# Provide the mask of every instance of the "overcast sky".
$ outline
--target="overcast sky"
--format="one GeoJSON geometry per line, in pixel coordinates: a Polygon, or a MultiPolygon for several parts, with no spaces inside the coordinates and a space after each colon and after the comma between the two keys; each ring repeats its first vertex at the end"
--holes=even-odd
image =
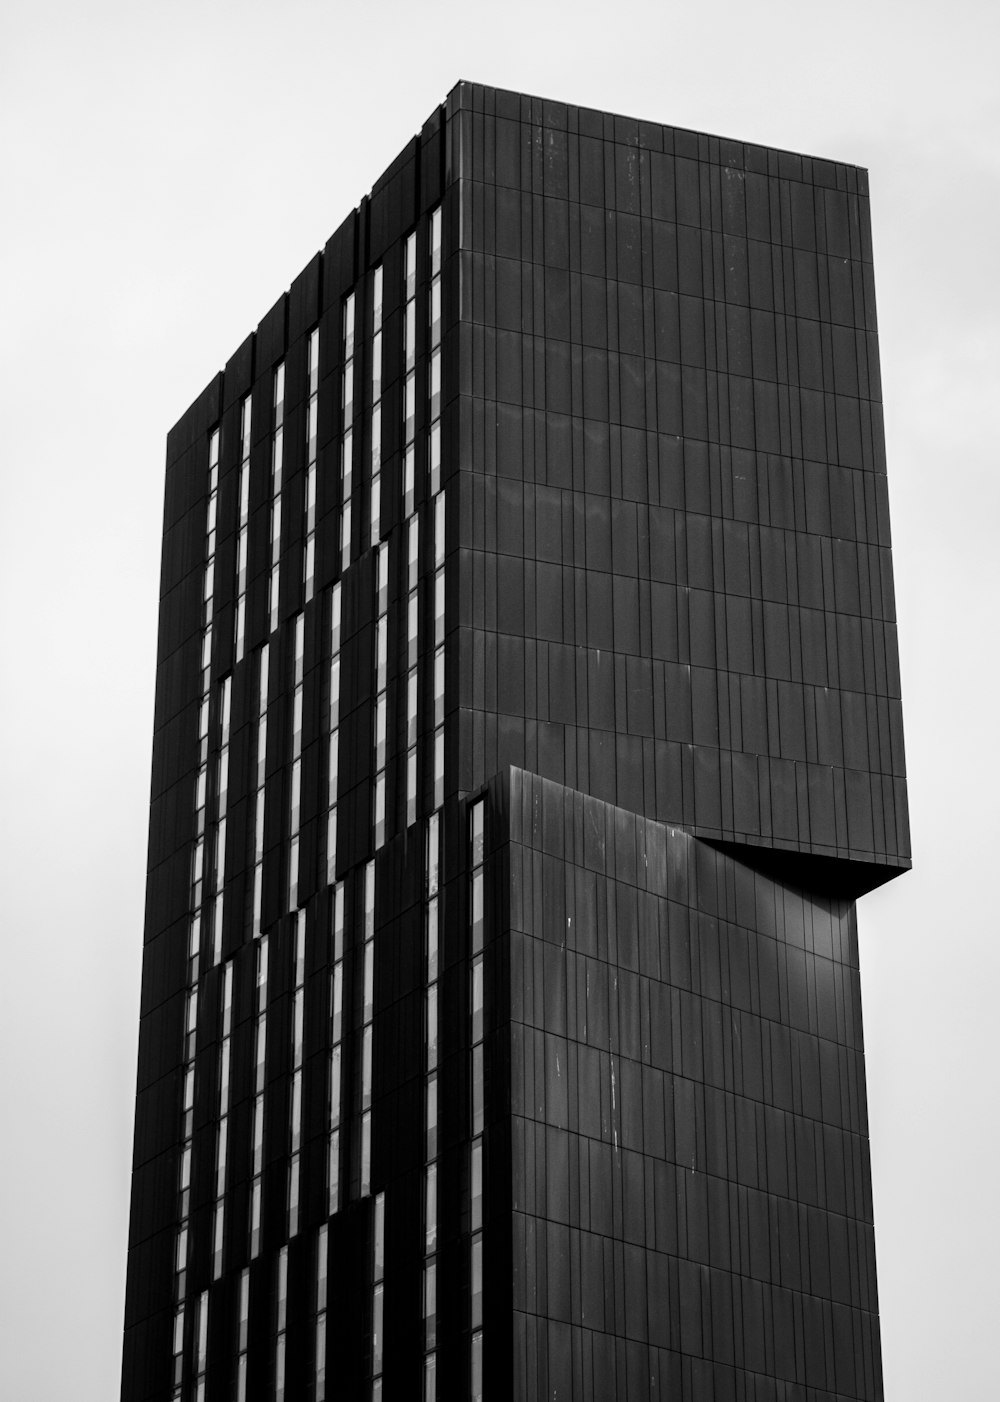
{"type": "Polygon", "coordinates": [[[0,1003],[0,1396],[21,1402],[105,1402],[118,1396],[141,950],[165,432],[459,78],[868,166],[870,176],[915,870],[861,902],[861,952],[886,1398],[898,1402],[1000,1397],[997,1005],[1000,965],[996,907],[999,441],[1000,6],[970,1],[691,4],[533,0],[355,4],[7,0],[0,21],[2,511],[0,515],[5,684],[0,689],[3,953],[0,1003]]]}

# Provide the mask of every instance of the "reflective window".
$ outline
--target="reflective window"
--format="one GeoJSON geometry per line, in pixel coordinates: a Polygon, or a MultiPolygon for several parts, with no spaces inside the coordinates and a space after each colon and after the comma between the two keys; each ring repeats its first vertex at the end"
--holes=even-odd
{"type": "Polygon", "coordinates": [[[274,423],[272,441],[270,532],[271,551],[268,596],[269,628],[272,632],[277,628],[280,584],[281,528],[284,416],[284,393],[285,371],[283,361],[275,369],[273,383],[273,407],[274,423]]]}

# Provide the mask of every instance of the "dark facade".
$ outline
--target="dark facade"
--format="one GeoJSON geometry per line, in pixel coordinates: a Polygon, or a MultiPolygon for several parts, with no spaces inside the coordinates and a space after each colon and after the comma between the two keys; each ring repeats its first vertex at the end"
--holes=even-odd
{"type": "Polygon", "coordinates": [[[910,865],[866,172],[854,168],[461,83],[173,429],[168,444],[148,886],[123,1384],[124,1402],[176,1399],[716,1399],[880,1399],[881,1384],[855,899],[910,865]]]}

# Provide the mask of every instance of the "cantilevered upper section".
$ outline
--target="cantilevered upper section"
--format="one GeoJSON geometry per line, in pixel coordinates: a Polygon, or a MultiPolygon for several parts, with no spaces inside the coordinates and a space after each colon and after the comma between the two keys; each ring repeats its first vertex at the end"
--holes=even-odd
{"type": "Polygon", "coordinates": [[[829,859],[850,859],[835,884],[856,894],[910,864],[878,353],[866,173],[852,167],[462,84],[447,101],[452,169],[459,175],[461,317],[458,338],[461,489],[459,617],[463,671],[460,787],[473,790],[507,761],[714,840],[800,855],[799,874],[810,885],[830,883],[829,859]]]}

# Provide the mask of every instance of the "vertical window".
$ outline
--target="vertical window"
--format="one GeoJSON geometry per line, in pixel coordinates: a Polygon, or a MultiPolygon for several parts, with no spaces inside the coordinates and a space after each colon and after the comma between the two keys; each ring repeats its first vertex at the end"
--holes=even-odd
{"type": "Polygon", "coordinates": [[[264,1096],[266,1079],[267,1003],[268,971],[268,939],[263,935],[257,945],[256,980],[256,1015],[254,1031],[254,1058],[253,1099],[251,1109],[251,1160],[250,1233],[249,1252],[251,1259],[255,1259],[261,1250],[262,1198],[264,1159],[264,1096]]]}
{"type": "Polygon", "coordinates": [[[194,1396],[197,1402],[204,1402],[208,1356],[208,1319],[209,1301],[208,1292],[204,1291],[197,1297],[195,1313],[195,1381],[194,1396]]]}
{"type": "Polygon", "coordinates": [[[238,1299],[236,1351],[237,1355],[236,1376],[236,1402],[246,1402],[247,1388],[247,1373],[249,1330],[249,1268],[244,1268],[240,1274],[238,1299]]]}
{"type": "Polygon", "coordinates": [[[213,875],[214,905],[212,920],[212,964],[217,965],[222,955],[228,799],[229,754],[231,711],[231,678],[227,677],[222,682],[219,695],[218,720],[220,746],[216,764],[216,814],[213,875]]]}
{"type": "Polygon", "coordinates": [[[183,1302],[175,1305],[172,1336],[172,1399],[179,1399],[182,1395],[184,1345],[185,1319],[185,1308],[183,1302]]]}
{"type": "Polygon", "coordinates": [[[445,635],[445,515],[444,494],[441,489],[442,333],[442,212],[440,207],[432,213],[430,225],[430,271],[428,324],[430,355],[428,382],[428,489],[433,505],[434,540],[433,625],[435,704],[432,757],[433,806],[436,810],[444,802],[445,776],[444,715],[443,690],[445,635]],[[442,680],[440,700],[438,705],[437,681],[439,672],[442,680]]]}
{"type": "Polygon", "coordinates": [[[372,304],[371,411],[370,429],[371,445],[370,542],[372,546],[377,545],[381,534],[381,453],[382,445],[381,406],[383,362],[382,329],[383,297],[383,269],[380,265],[374,269],[372,277],[372,304]]]}
{"type": "Polygon", "coordinates": [[[383,1370],[384,1348],[384,1232],[385,1228],[384,1193],[380,1193],[375,1196],[373,1207],[373,1288],[371,1341],[372,1353],[373,1401],[381,1396],[381,1381],[383,1370]]]}
{"type": "Polygon", "coordinates": [[[288,909],[294,912],[298,905],[300,824],[302,769],[302,726],[304,691],[304,615],[300,612],[295,618],[294,639],[292,710],[292,726],[290,764],[288,903],[288,909]]]}
{"type": "Polygon", "coordinates": [[[316,1246],[315,1299],[314,1370],[314,1402],[326,1402],[326,1345],[328,1289],[328,1227],[325,1223],[318,1229],[316,1246]]]}
{"type": "Polygon", "coordinates": [[[338,783],[339,779],[339,734],[341,661],[340,656],[341,634],[341,585],[338,580],[330,592],[329,626],[330,658],[327,682],[327,812],[326,839],[326,883],[332,885],[336,880],[338,783]]]}
{"type": "Polygon", "coordinates": [[[258,699],[256,723],[255,766],[253,776],[251,842],[252,878],[249,884],[249,922],[252,934],[259,935],[261,930],[264,842],[268,691],[269,681],[269,645],[265,643],[260,650],[258,665],[258,699]]]}
{"type": "Polygon", "coordinates": [[[483,1402],[483,1338],[482,1329],[472,1334],[470,1353],[470,1390],[471,1402],[483,1402]]]}
{"type": "Polygon", "coordinates": [[[404,776],[405,825],[409,828],[416,820],[417,813],[418,651],[419,518],[416,513],[415,492],[416,428],[417,236],[413,231],[406,240],[404,254],[403,362],[404,367],[403,422],[404,461],[403,466],[403,506],[407,524],[407,618],[408,622],[406,702],[406,756],[404,776]]]}
{"type": "Polygon", "coordinates": [[[358,1181],[360,1196],[366,1196],[370,1193],[371,1179],[371,1149],[372,1049],[374,1006],[375,904],[375,862],[369,860],[364,871],[364,902],[363,919],[361,1063],[359,1082],[359,1100],[361,1111],[358,1181]]]}
{"type": "Polygon", "coordinates": [[[425,1136],[423,1304],[424,1316],[424,1379],[425,1399],[432,1402],[436,1387],[436,1328],[438,1209],[438,1010],[439,1000],[438,983],[439,961],[438,957],[440,848],[440,815],[435,811],[428,820],[426,838],[425,983],[425,1136]]]}
{"type": "Polygon", "coordinates": [[[246,593],[248,558],[249,503],[252,397],[249,393],[242,402],[241,415],[241,457],[239,479],[239,524],[237,542],[237,577],[234,656],[237,663],[243,660],[245,647],[246,593]]]}
{"type": "Polygon", "coordinates": [[[343,1024],[344,967],[344,886],[342,882],[336,887],[332,904],[332,929],[331,934],[333,966],[331,976],[330,1001],[330,1045],[328,1129],[328,1215],[334,1215],[340,1208],[340,1134],[342,1087],[342,1046],[343,1024]]]}
{"type": "Polygon", "coordinates": [[[373,816],[374,845],[377,850],[384,844],[386,833],[386,779],[388,688],[387,683],[388,665],[388,596],[389,544],[384,542],[377,546],[376,565],[376,603],[377,615],[375,635],[375,714],[373,816]]]}
{"type": "Polygon", "coordinates": [[[274,424],[272,442],[270,531],[270,565],[268,595],[269,631],[273,632],[278,626],[279,606],[282,509],[284,398],[285,367],[283,361],[275,369],[273,383],[273,404],[274,424]]]}
{"type": "Polygon", "coordinates": [[[315,547],[317,480],[319,359],[320,333],[318,326],[310,333],[307,356],[308,398],[306,421],[306,458],[303,573],[304,601],[308,603],[313,598],[315,578],[315,547]]]}
{"type": "Polygon", "coordinates": [[[278,1254],[275,1305],[275,1343],[274,1388],[273,1396],[276,1402],[284,1402],[285,1394],[287,1325],[287,1303],[288,1247],[283,1245],[278,1254]]]}
{"type": "Polygon", "coordinates": [[[343,316],[343,361],[341,402],[342,414],[341,465],[341,522],[340,537],[342,570],[350,564],[352,519],[353,465],[354,381],[355,317],[356,301],[355,294],[351,293],[344,303],[343,316]]]}
{"type": "Polygon", "coordinates": [[[228,1147],[229,1115],[231,1106],[231,1055],[233,992],[233,965],[231,960],[225,968],[222,978],[218,1083],[218,1118],[216,1136],[215,1184],[212,1237],[212,1280],[219,1280],[223,1271],[228,1147]]]}
{"type": "Polygon", "coordinates": [[[479,799],[471,805],[469,825],[470,883],[470,963],[469,967],[470,1053],[470,1124],[471,1138],[469,1164],[470,1237],[469,1256],[469,1326],[472,1332],[470,1350],[470,1396],[473,1402],[481,1402],[482,1393],[483,1301],[483,1180],[485,1112],[484,1057],[485,989],[483,897],[485,880],[485,799],[479,799]]]}
{"type": "Polygon", "coordinates": [[[290,1103],[288,1188],[287,1195],[287,1232],[289,1239],[297,1235],[299,1228],[300,1198],[300,1161],[302,1142],[302,1105],[304,1050],[306,911],[298,910],[295,933],[292,1008],[292,1077],[290,1103]]]}

